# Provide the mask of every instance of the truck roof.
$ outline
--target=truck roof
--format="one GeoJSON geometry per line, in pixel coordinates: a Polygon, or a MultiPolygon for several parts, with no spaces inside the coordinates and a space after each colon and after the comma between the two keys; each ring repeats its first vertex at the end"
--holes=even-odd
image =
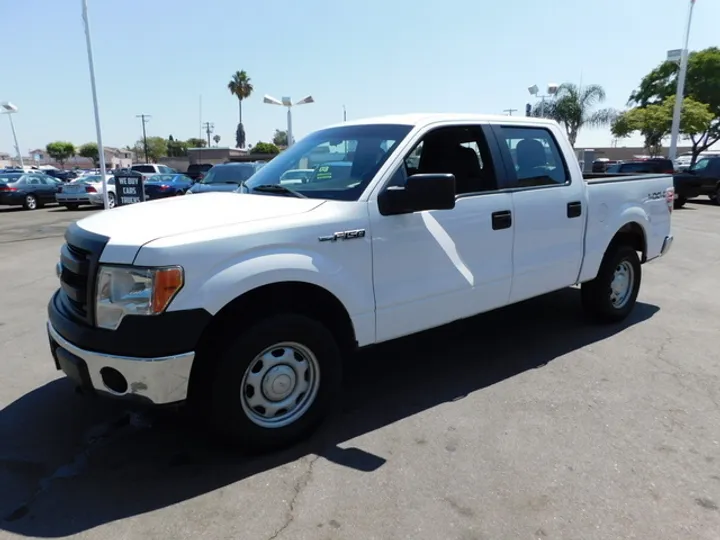
{"type": "Polygon", "coordinates": [[[335,124],[328,127],[335,127],[353,125],[384,124],[390,124],[414,126],[423,126],[438,122],[465,122],[469,121],[480,122],[492,122],[515,123],[526,125],[553,125],[557,122],[548,119],[522,116],[493,115],[485,114],[451,113],[407,113],[409,114],[391,115],[366,118],[335,124]]]}

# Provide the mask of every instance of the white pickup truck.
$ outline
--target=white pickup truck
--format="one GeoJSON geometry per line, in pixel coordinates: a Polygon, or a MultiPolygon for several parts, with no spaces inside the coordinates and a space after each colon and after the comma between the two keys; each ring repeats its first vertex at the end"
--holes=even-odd
{"type": "Polygon", "coordinates": [[[545,119],[438,114],[396,116],[345,123],[312,133],[275,158],[234,193],[214,193],[135,204],[97,213],[68,227],[57,270],[61,286],[49,302],[47,327],[55,365],[89,392],[163,405],[187,401],[200,405],[209,422],[244,449],[258,451],[289,445],[311,432],[331,408],[341,384],[342,359],[355,349],[405,336],[580,283],[584,308],[600,321],[620,321],[633,310],[641,283],[641,264],[664,255],[672,244],[673,179],[664,175],[585,178],[559,125],[545,119]],[[314,169],[302,182],[280,182],[285,172],[296,169],[314,169]]]}

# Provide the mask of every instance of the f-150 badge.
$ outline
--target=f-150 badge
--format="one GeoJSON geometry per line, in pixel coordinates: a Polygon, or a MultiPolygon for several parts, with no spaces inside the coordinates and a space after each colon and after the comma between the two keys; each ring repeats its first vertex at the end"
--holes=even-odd
{"type": "Polygon", "coordinates": [[[358,229],[356,230],[351,230],[347,231],[337,232],[332,235],[322,236],[318,237],[319,242],[335,242],[339,240],[344,240],[357,239],[365,237],[366,229],[358,229]]]}

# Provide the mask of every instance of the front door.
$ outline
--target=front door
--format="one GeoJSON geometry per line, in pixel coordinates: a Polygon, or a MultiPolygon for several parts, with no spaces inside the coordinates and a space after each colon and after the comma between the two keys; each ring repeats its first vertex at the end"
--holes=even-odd
{"type": "MultiPolygon", "coordinates": [[[[532,127],[506,125],[493,127],[504,156],[516,177],[512,194],[514,211],[513,283],[510,298],[511,304],[572,285],[577,280],[582,262],[584,249],[585,222],[587,210],[583,180],[579,173],[573,177],[558,142],[561,133],[554,134],[548,126],[532,127]]],[[[571,150],[569,144],[565,142],[567,150],[571,150]]]]}
{"type": "Polygon", "coordinates": [[[512,274],[513,219],[512,194],[497,192],[498,181],[493,164],[493,157],[482,127],[475,125],[439,127],[418,136],[418,142],[394,174],[388,185],[400,185],[412,173],[451,173],[456,175],[457,196],[455,209],[419,212],[401,215],[384,216],[379,213],[376,201],[370,200],[370,208],[376,312],[376,340],[384,341],[441,325],[505,305],[510,293],[512,274]]]}

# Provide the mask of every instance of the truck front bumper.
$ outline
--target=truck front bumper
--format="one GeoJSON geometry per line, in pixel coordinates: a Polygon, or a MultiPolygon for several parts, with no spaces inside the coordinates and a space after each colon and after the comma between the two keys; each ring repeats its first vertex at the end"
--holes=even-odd
{"type": "Polygon", "coordinates": [[[120,398],[126,398],[155,405],[177,403],[186,400],[191,369],[195,356],[194,352],[164,357],[146,358],[113,355],[86,350],[74,345],[62,337],[49,321],[47,327],[52,355],[57,368],[61,370],[83,390],[90,393],[101,393],[120,398]]]}
{"type": "Polygon", "coordinates": [[[157,405],[166,405],[184,401],[187,397],[190,375],[197,345],[211,318],[206,310],[185,310],[165,313],[155,316],[126,316],[115,331],[99,328],[78,319],[66,309],[67,298],[62,290],[57,290],[48,304],[47,330],[51,352],[57,369],[61,370],[85,392],[157,405]]]}

